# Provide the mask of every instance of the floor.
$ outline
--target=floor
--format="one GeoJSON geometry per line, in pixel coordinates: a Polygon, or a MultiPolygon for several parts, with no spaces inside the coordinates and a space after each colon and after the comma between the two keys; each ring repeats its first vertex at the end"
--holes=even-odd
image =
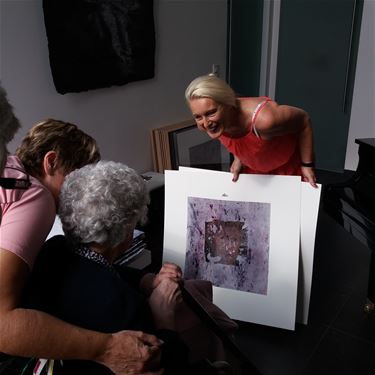
{"type": "MultiPolygon", "coordinates": [[[[313,280],[310,304],[309,321],[307,325],[297,324],[295,331],[292,331],[240,322],[240,328],[236,338],[237,345],[258,369],[262,375],[311,375],[338,374],[342,375],[375,374],[375,311],[371,314],[365,313],[363,308],[366,302],[366,298],[370,250],[353,237],[325,213],[321,205],[318,220],[314,258],[313,280]]],[[[329,172],[318,171],[318,182],[324,183],[344,180],[345,176],[329,172]]]]}

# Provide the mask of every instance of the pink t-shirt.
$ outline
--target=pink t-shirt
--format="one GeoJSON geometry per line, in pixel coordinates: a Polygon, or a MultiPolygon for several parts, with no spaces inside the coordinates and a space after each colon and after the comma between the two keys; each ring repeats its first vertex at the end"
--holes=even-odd
{"type": "MultiPolygon", "coordinates": [[[[0,229],[0,248],[10,251],[17,255],[24,260],[31,270],[42,245],[46,238],[54,222],[56,214],[56,208],[54,199],[50,191],[35,178],[30,176],[31,185],[27,190],[13,189],[5,189],[0,187],[1,220],[0,229]]],[[[8,156],[6,166],[1,177],[9,177],[26,179],[27,175],[18,157],[14,156],[8,156]]]]}

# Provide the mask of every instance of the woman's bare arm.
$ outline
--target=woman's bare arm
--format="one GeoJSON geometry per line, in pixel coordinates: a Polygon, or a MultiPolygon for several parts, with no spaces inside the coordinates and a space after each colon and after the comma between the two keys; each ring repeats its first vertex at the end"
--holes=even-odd
{"type": "Polygon", "coordinates": [[[154,336],[145,334],[141,332],[130,332],[124,331],[113,334],[106,334],[83,329],[64,322],[48,314],[35,310],[19,308],[22,292],[29,273],[27,265],[18,256],[4,249],[0,249],[0,351],[9,354],[28,357],[89,360],[104,364],[114,372],[119,375],[153,374],[158,372],[145,372],[153,368],[158,360],[160,341],[154,336]]]}
{"type": "MultiPolygon", "coordinates": [[[[295,133],[298,133],[299,141],[299,146],[301,161],[305,163],[310,163],[314,162],[313,131],[310,117],[306,111],[296,107],[285,105],[279,105],[275,102],[272,101],[267,103],[267,104],[259,114],[256,121],[256,128],[261,137],[265,139],[271,139],[278,136],[295,133]]],[[[312,186],[316,186],[316,181],[313,167],[302,167],[303,180],[309,182],[312,186]]]]}

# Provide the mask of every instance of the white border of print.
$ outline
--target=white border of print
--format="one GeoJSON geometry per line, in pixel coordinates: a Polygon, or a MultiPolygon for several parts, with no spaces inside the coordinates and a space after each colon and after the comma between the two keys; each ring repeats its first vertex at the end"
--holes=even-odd
{"type": "Polygon", "coordinates": [[[241,175],[237,182],[233,184],[231,174],[227,172],[204,171],[191,168],[183,168],[178,171],[165,171],[165,216],[163,261],[174,262],[184,269],[186,250],[187,207],[187,197],[191,196],[203,198],[271,203],[269,266],[269,278],[267,295],[262,295],[216,287],[214,287],[214,302],[233,319],[293,330],[295,326],[300,236],[300,208],[301,198],[300,177],[296,176],[241,175]]]}
{"type": "MultiPolygon", "coordinates": [[[[298,323],[307,324],[308,322],[309,310],[312,282],[313,266],[315,242],[317,224],[321,191],[321,184],[317,184],[318,188],[312,188],[310,184],[306,182],[301,182],[301,207],[300,248],[299,271],[298,281],[297,304],[296,320],[298,323]]],[[[192,168],[180,167],[180,171],[192,171],[192,168]]],[[[202,171],[201,169],[193,169],[197,172],[202,171]]]]}

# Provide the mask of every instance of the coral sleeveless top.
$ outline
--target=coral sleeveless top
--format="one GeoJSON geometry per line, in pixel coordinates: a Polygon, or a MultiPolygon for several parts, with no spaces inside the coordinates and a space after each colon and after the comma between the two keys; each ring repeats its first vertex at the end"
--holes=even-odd
{"type": "Polygon", "coordinates": [[[256,130],[255,125],[256,119],[258,114],[271,98],[265,97],[264,101],[260,102],[254,110],[249,126],[249,132],[245,135],[239,138],[231,138],[224,135],[220,135],[219,139],[226,149],[238,158],[243,165],[242,173],[257,174],[290,175],[301,175],[301,161],[298,142],[298,134],[289,134],[273,138],[269,140],[265,140],[260,138],[256,130]]]}

